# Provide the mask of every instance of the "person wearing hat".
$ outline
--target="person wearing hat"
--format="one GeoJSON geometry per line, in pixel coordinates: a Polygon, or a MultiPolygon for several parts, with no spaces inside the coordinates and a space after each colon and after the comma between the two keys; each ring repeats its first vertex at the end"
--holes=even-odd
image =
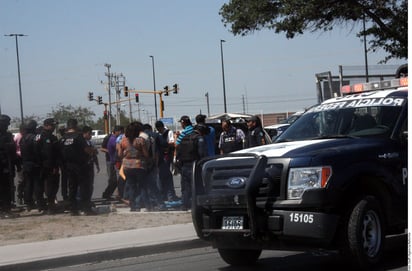
{"type": "Polygon", "coordinates": [[[260,118],[255,115],[253,116],[247,120],[248,131],[247,136],[246,148],[249,148],[257,146],[264,145],[265,143],[263,130],[260,118]]]}
{"type": "Polygon", "coordinates": [[[244,132],[240,129],[233,126],[230,120],[228,119],[222,121],[222,133],[220,134],[219,143],[220,154],[225,154],[242,149],[245,136],[244,132]]]}
{"type": "Polygon", "coordinates": [[[37,186],[38,195],[39,194],[43,195],[44,191],[46,194],[47,202],[47,206],[41,206],[47,209],[48,214],[53,214],[57,211],[56,202],[56,196],[58,191],[59,185],[59,168],[60,154],[58,142],[58,138],[53,134],[55,130],[58,123],[56,122],[54,118],[49,118],[43,121],[43,128],[38,141],[38,148],[40,153],[41,167],[41,176],[40,181],[37,186]]]}
{"type": "Polygon", "coordinates": [[[183,130],[184,131],[180,132],[176,140],[176,144],[175,142],[176,147],[180,144],[184,136],[189,135],[194,131],[192,123],[190,119],[187,115],[183,115],[180,119],[179,121],[183,130]]]}
{"type": "Polygon", "coordinates": [[[4,115],[0,115],[0,218],[9,218],[13,216],[11,212],[12,198],[11,192],[14,185],[14,180],[13,180],[15,171],[14,170],[17,160],[16,149],[15,144],[13,140],[13,135],[9,132],[7,130],[10,123],[10,116],[2,114],[4,115]]]}

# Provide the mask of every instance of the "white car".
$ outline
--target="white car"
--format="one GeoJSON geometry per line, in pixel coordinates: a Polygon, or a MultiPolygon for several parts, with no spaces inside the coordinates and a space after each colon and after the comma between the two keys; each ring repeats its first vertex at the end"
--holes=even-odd
{"type": "Polygon", "coordinates": [[[92,141],[94,145],[101,145],[103,141],[103,140],[106,136],[107,134],[103,132],[105,131],[99,130],[92,130],[92,137],[91,141],[92,141]]]}

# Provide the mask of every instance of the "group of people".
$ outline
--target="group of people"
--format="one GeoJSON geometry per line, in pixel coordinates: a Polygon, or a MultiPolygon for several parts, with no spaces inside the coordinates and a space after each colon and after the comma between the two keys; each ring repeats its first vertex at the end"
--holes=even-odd
{"type": "MultiPolygon", "coordinates": [[[[181,176],[181,194],[182,210],[187,210],[191,208],[193,162],[208,156],[228,153],[242,149],[265,144],[263,129],[257,116],[253,116],[247,120],[248,130],[246,135],[242,129],[235,128],[229,120],[222,120],[222,132],[217,138],[215,129],[205,123],[206,115],[199,114],[195,118],[197,124],[192,124],[190,117],[185,115],[180,118],[181,131],[174,133],[166,127],[162,121],[156,121],[154,131],[150,125],[135,121],[125,127],[115,126],[112,132],[104,139],[100,150],[106,154],[106,165],[109,182],[101,197],[111,199],[116,188],[118,192],[117,197],[128,203],[131,211],[140,211],[142,207],[148,210],[163,210],[165,201],[178,201],[173,182],[172,165],[179,169],[181,176]]],[[[7,130],[11,119],[6,115],[0,115],[0,212],[9,214],[14,198],[14,178],[17,173],[17,196],[20,203],[24,202],[28,210],[36,208],[41,212],[54,213],[56,209],[56,197],[60,182],[63,199],[68,201],[71,214],[93,214],[92,198],[95,169],[100,170],[97,156],[98,150],[91,142],[91,127],[85,126],[80,130],[76,119],[69,119],[59,138],[55,134],[57,122],[52,118],[46,119],[40,129],[34,120],[27,121],[15,137],[7,130]]]]}

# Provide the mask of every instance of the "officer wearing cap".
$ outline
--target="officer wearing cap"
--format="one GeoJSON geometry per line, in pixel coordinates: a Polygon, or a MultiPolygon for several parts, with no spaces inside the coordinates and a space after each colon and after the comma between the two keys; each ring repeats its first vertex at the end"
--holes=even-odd
{"type": "Polygon", "coordinates": [[[9,132],[7,130],[10,123],[10,116],[2,114],[4,115],[0,115],[0,218],[7,218],[12,216],[11,212],[11,205],[12,197],[11,193],[12,189],[14,174],[14,168],[17,162],[16,149],[15,144],[13,140],[13,135],[9,132]]]}
{"type": "Polygon", "coordinates": [[[55,213],[57,209],[55,204],[56,200],[56,195],[58,191],[59,183],[59,168],[60,154],[59,150],[58,139],[53,133],[55,131],[57,123],[54,118],[49,118],[43,121],[43,128],[38,142],[39,146],[38,149],[40,153],[41,165],[41,179],[37,188],[41,193],[46,192],[47,202],[47,210],[49,214],[55,213]]]}
{"type": "Polygon", "coordinates": [[[257,146],[264,145],[265,144],[264,133],[261,122],[260,118],[255,115],[253,116],[247,120],[248,131],[247,136],[246,148],[249,148],[257,146]]]}

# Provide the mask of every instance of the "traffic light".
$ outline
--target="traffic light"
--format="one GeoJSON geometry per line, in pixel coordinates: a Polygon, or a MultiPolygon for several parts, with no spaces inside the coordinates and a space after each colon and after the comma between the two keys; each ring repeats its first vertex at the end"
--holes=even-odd
{"type": "Polygon", "coordinates": [[[135,95],[136,103],[139,103],[139,95],[137,92],[135,95]]]}
{"type": "Polygon", "coordinates": [[[124,96],[127,97],[128,97],[128,88],[126,85],[124,88],[124,96]]]}
{"type": "Polygon", "coordinates": [[[103,103],[102,100],[102,96],[98,96],[97,99],[98,97],[98,104],[102,104],[103,103]]]}
{"type": "Polygon", "coordinates": [[[93,101],[93,92],[88,92],[88,97],[89,101],[93,101]]]}
{"type": "Polygon", "coordinates": [[[170,95],[169,94],[168,91],[169,93],[168,86],[165,86],[164,89],[164,95],[166,96],[170,95]]]}
{"type": "Polygon", "coordinates": [[[173,87],[173,93],[176,94],[178,93],[178,84],[174,84],[173,87]]]}

